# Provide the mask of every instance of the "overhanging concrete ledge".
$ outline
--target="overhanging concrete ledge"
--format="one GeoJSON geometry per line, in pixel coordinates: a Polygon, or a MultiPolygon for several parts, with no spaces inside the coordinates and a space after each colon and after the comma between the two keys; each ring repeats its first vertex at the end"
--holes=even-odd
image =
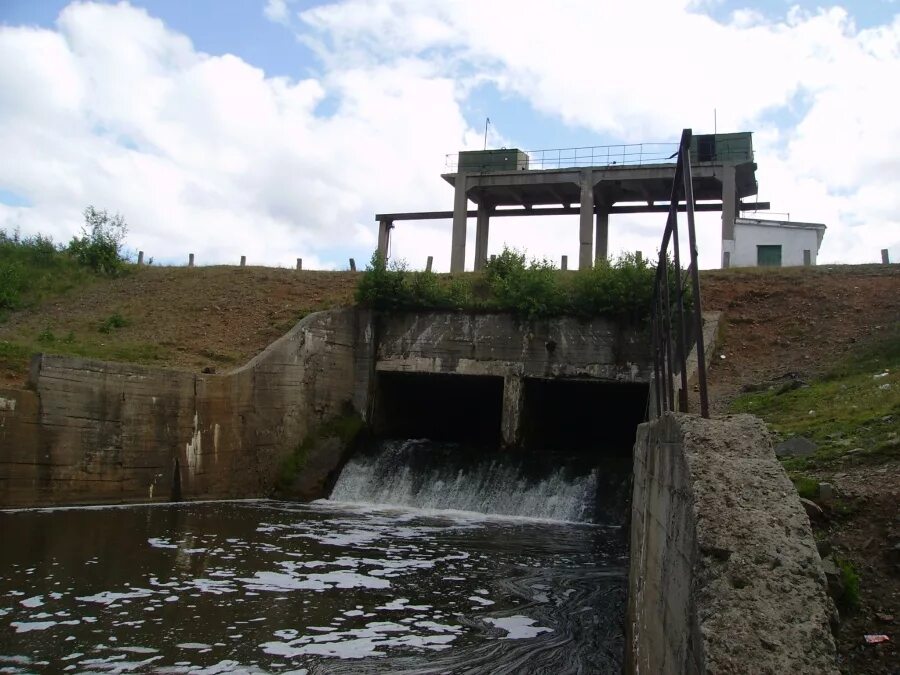
{"type": "Polygon", "coordinates": [[[835,610],[826,592],[826,582],[808,520],[793,487],[775,457],[764,423],[750,414],[709,420],[682,414],[666,413],[658,420],[640,425],[635,446],[626,660],[628,673],[836,673],[834,641],[828,626],[835,610]]]}

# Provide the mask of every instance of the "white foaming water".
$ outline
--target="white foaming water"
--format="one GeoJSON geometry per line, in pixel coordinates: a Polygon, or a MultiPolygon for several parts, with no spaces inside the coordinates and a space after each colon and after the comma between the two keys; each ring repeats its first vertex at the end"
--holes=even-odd
{"type": "Polygon", "coordinates": [[[590,522],[596,495],[596,476],[593,472],[587,475],[568,477],[559,469],[541,479],[527,478],[517,466],[496,460],[482,462],[465,467],[439,462],[423,466],[422,455],[428,453],[433,443],[421,440],[384,442],[378,455],[353,457],[344,468],[330,496],[331,501],[405,506],[429,510],[447,509],[530,518],[574,522],[590,522]]]}

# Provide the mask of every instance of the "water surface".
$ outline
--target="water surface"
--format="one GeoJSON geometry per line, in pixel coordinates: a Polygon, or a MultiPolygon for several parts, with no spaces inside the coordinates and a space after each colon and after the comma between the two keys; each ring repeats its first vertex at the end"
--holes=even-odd
{"type": "Polygon", "coordinates": [[[625,598],[625,552],[620,529],[592,525],[480,516],[472,513],[394,509],[330,502],[306,505],[259,501],[0,512],[0,672],[321,673],[426,673],[619,672],[623,645],[621,619],[625,598]]]}

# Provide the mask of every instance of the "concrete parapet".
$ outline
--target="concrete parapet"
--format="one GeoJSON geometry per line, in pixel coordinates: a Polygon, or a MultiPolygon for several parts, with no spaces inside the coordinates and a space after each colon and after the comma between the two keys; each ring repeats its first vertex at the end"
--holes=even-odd
{"type": "Polygon", "coordinates": [[[649,382],[652,370],[647,329],[611,319],[597,318],[585,321],[571,317],[561,317],[529,321],[506,314],[463,314],[455,312],[411,312],[385,315],[380,318],[376,370],[383,371],[553,378],[560,377],[597,379],[626,382],[649,382]]]}
{"type": "Polygon", "coordinates": [[[710,420],[668,412],[656,420],[639,426],[635,445],[626,659],[629,673],[836,673],[834,641],[828,626],[835,610],[827,595],[825,578],[808,519],[793,487],[775,457],[764,423],[749,414],[710,420]]]}

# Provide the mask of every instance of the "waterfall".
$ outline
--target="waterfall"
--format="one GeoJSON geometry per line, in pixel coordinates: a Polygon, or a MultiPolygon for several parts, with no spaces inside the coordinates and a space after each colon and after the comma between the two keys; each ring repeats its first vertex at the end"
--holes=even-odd
{"type": "Polygon", "coordinates": [[[576,474],[566,468],[554,468],[536,475],[515,454],[492,452],[477,453],[457,445],[423,440],[382,441],[374,452],[356,456],[349,461],[340,475],[330,497],[332,501],[407,506],[425,509],[447,509],[575,522],[590,522],[593,516],[597,485],[596,472],[576,474]]]}

